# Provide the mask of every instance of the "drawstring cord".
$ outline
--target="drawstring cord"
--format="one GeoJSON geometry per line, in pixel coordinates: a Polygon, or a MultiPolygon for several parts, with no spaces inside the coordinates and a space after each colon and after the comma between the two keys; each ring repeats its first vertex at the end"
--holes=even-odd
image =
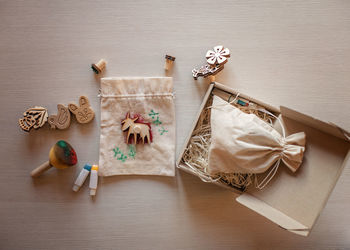
{"type": "MultiPolygon", "coordinates": [[[[269,172],[261,182],[259,183],[257,176],[256,174],[255,177],[255,187],[261,190],[270,182],[277,172],[278,169],[280,165],[281,160],[283,156],[283,150],[280,154],[279,158],[275,164],[269,172]]],[[[284,145],[282,146],[285,146],[285,130],[283,125],[280,119],[270,112],[266,110],[260,109],[257,110],[265,113],[275,118],[280,124],[282,131],[283,143],[284,145]]]]}

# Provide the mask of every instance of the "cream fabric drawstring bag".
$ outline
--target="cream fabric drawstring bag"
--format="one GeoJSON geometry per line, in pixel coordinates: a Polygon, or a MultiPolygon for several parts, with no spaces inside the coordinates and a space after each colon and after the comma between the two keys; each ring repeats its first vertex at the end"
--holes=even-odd
{"type": "Polygon", "coordinates": [[[273,172],[270,180],[278,168],[281,160],[293,173],[298,169],[303,159],[303,155],[305,148],[305,133],[301,132],[285,137],[282,123],[283,136],[267,123],[253,114],[246,114],[234,106],[219,97],[214,96],[211,114],[211,144],[209,150],[209,160],[208,173],[215,174],[219,172],[226,173],[262,173],[269,169],[274,164],[275,164],[270,173],[273,172]]]}
{"type": "Polygon", "coordinates": [[[172,77],[145,78],[133,77],[131,78],[101,78],[101,121],[100,144],[99,175],[103,176],[120,175],[129,175],[133,174],[142,175],[154,175],[175,176],[175,113],[172,77]],[[142,117],[142,120],[150,126],[151,139],[151,143],[126,144],[126,133],[122,131],[122,122],[126,117],[128,112],[131,118],[138,116],[142,117]]]}

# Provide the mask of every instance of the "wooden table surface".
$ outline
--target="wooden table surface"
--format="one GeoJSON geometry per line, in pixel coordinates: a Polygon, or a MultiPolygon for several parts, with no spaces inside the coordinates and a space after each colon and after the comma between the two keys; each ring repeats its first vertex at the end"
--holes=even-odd
{"type": "Polygon", "coordinates": [[[219,44],[230,48],[232,55],[224,70],[217,76],[217,80],[242,92],[276,106],[283,105],[337,124],[350,131],[349,111],[350,107],[350,1],[211,1],[207,0],[185,1],[165,0],[141,1],[68,1],[0,0],[0,58],[1,106],[0,127],[1,152],[0,199],[0,249],[344,249],[350,249],[350,169],[346,168],[309,237],[298,236],[283,230],[271,222],[235,202],[235,195],[214,185],[201,182],[198,178],[177,170],[175,178],[138,176],[119,176],[101,179],[96,199],[90,199],[86,184],[78,194],[71,191],[73,181],[85,162],[98,163],[99,149],[99,78],[94,75],[89,65],[104,57],[108,62],[105,76],[164,76],[163,63],[166,52],[177,57],[172,74],[176,95],[177,137],[177,156],[186,137],[207,87],[207,80],[193,81],[191,70],[205,62],[204,56],[207,50],[219,44]],[[26,108],[38,105],[47,107],[51,113],[56,113],[56,104],[76,101],[83,94],[88,96],[97,115],[96,119],[88,125],[81,125],[74,120],[67,131],[50,131],[48,125],[39,130],[26,134],[19,129],[17,122],[26,108]],[[79,162],[77,167],[62,171],[51,170],[39,179],[33,180],[29,174],[32,169],[47,159],[50,146],[60,138],[68,140],[77,150],[79,162]]]}

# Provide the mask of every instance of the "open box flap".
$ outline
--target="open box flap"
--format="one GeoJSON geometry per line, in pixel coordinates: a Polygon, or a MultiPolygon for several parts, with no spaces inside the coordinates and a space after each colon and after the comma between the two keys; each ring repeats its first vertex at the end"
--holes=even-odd
{"type": "Polygon", "coordinates": [[[301,235],[306,236],[309,234],[310,230],[309,228],[297,221],[286,215],[280,211],[270,206],[266,203],[249,194],[245,193],[236,198],[236,201],[245,206],[249,208],[287,230],[301,235]]]}
{"type": "Polygon", "coordinates": [[[283,120],[288,134],[304,131],[306,133],[307,143],[303,162],[297,172],[291,173],[284,164],[281,164],[276,175],[264,189],[260,190],[252,188],[237,199],[237,201],[278,224],[282,227],[294,233],[307,236],[325,205],[335,185],[345,166],[349,164],[350,153],[348,142],[333,135],[322,131],[295,120],[285,117],[283,120]]]}
{"type": "MultiPolygon", "coordinates": [[[[280,117],[283,121],[287,135],[299,132],[304,131],[306,135],[306,149],[303,162],[297,172],[292,173],[282,162],[275,176],[263,190],[258,190],[252,186],[244,194],[237,198],[237,201],[269,219],[289,231],[301,235],[307,236],[325,205],[344,167],[350,165],[349,136],[348,132],[333,124],[327,123],[295,111],[285,107],[278,108],[274,108],[240,93],[240,96],[251,101],[256,101],[259,105],[263,106],[277,115],[284,111],[280,117]]],[[[202,110],[211,93],[219,96],[225,100],[232,99],[231,95],[238,94],[233,89],[218,83],[213,84],[212,82],[201,106],[200,111],[202,110]]],[[[186,142],[184,150],[186,150],[191,133],[186,142]]],[[[183,155],[183,151],[178,161],[178,168],[183,155]]],[[[192,131],[197,123],[198,119],[197,115],[192,131]]],[[[185,165],[180,167],[189,170],[185,165]]],[[[234,189],[228,185],[226,186],[232,190],[234,189]]],[[[187,171],[197,175],[193,171],[187,171]]],[[[276,129],[279,129],[277,122],[276,129]]]]}
{"type": "Polygon", "coordinates": [[[280,106],[280,110],[282,115],[294,120],[301,122],[307,125],[338,137],[339,138],[346,140],[350,142],[350,133],[347,131],[332,123],[328,123],[320,120],[316,118],[306,115],[291,109],[284,106],[280,106]]]}

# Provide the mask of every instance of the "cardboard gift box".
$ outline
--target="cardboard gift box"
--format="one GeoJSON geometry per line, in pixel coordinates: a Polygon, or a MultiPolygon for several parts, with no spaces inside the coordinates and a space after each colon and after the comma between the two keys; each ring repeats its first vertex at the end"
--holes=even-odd
{"type": "MultiPolygon", "coordinates": [[[[309,234],[316,220],[326,203],[344,167],[349,160],[350,138],[350,133],[332,123],[328,123],[293,110],[283,106],[277,108],[245,95],[239,92],[240,97],[259,105],[277,116],[282,120],[286,130],[286,135],[302,131],[306,133],[306,149],[302,164],[296,173],[291,173],[286,167],[280,167],[272,180],[264,189],[260,190],[253,188],[244,189],[231,186],[222,181],[213,182],[218,185],[232,190],[240,194],[236,199],[240,203],[272,221],[288,231],[305,236],[309,234]]],[[[183,157],[203,109],[214,94],[225,100],[229,100],[238,94],[236,91],[219,83],[213,82],[210,85],[202,103],[190,133],[181,152],[177,161],[177,167],[190,173],[201,177],[198,173],[188,166],[183,157]]]]}

